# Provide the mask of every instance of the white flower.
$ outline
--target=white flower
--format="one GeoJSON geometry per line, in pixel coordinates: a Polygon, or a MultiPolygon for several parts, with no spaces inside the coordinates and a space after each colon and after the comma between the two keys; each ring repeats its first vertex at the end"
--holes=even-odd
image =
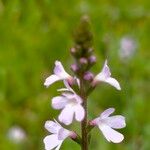
{"type": "Polygon", "coordinates": [[[8,138],[12,141],[16,143],[18,143],[24,141],[26,138],[26,134],[24,130],[18,126],[14,126],[10,128],[8,132],[8,138]]]}
{"type": "Polygon", "coordinates": [[[94,79],[94,83],[103,82],[105,82],[113,86],[118,90],[121,90],[120,84],[119,83],[116,79],[111,77],[111,73],[109,68],[107,64],[107,60],[106,60],[103,67],[102,71],[98,74],[96,76],[94,79]]]}
{"type": "Polygon", "coordinates": [[[67,81],[65,84],[67,88],[60,89],[59,91],[65,91],[62,94],[62,96],[58,96],[53,98],[52,101],[52,105],[54,109],[62,109],[62,110],[58,118],[60,122],[65,123],[63,124],[68,125],[72,123],[74,117],[75,115],[75,119],[80,122],[84,119],[85,112],[83,107],[82,106],[82,100],[73,90],[67,83],[67,81]]]}
{"type": "Polygon", "coordinates": [[[120,42],[119,57],[120,55],[121,60],[125,60],[132,57],[135,52],[136,48],[137,48],[137,44],[135,40],[133,38],[129,37],[123,37],[120,42]]]}
{"type": "Polygon", "coordinates": [[[45,145],[45,150],[51,150],[55,148],[55,150],[59,150],[64,140],[68,137],[75,137],[75,133],[64,128],[57,122],[55,121],[56,122],[52,121],[46,121],[45,126],[46,129],[51,133],[52,133],[52,134],[45,137],[43,141],[45,145]]]}
{"type": "Polygon", "coordinates": [[[120,133],[114,130],[114,129],[118,129],[123,128],[126,126],[125,119],[126,118],[120,115],[110,116],[110,114],[112,114],[115,110],[114,108],[110,108],[106,110],[99,116],[99,117],[95,119],[90,122],[91,125],[97,125],[98,127],[102,132],[104,136],[107,140],[107,141],[115,143],[120,143],[124,138],[124,136],[120,133]]]}
{"type": "Polygon", "coordinates": [[[60,61],[55,61],[54,74],[51,75],[47,78],[46,79],[44,83],[45,86],[47,87],[54,83],[55,82],[61,80],[68,80],[72,78],[64,69],[64,68],[61,63],[60,61]]]}

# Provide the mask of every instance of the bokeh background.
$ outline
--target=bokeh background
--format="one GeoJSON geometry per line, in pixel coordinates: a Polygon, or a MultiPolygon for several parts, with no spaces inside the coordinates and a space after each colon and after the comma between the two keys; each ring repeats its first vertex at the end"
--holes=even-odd
{"type": "MultiPolygon", "coordinates": [[[[94,41],[93,45],[97,59],[97,63],[93,68],[93,72],[98,73],[101,69],[106,58],[107,58],[113,76],[119,80],[122,88],[121,92],[106,84],[103,84],[96,89],[89,98],[89,119],[96,117],[105,109],[109,107],[116,107],[116,114],[122,114],[126,117],[127,127],[119,131],[125,135],[125,140],[119,144],[108,143],[96,127],[92,132],[92,138],[90,148],[92,150],[150,150],[150,98],[149,94],[150,90],[150,56],[149,50],[150,28],[150,11],[149,13],[150,4],[148,0],[81,0],[0,0],[0,150],[27,150],[40,150],[44,149],[43,139],[48,133],[44,128],[45,121],[50,119],[57,118],[59,111],[52,109],[50,103],[52,97],[58,94],[56,89],[63,86],[61,83],[57,83],[46,89],[43,85],[45,78],[52,73],[55,60],[60,60],[64,65],[67,71],[71,74],[69,65],[73,63],[69,50],[73,45],[72,33],[80,21],[80,17],[84,14],[88,14],[91,19],[91,27],[94,37],[94,41]]],[[[81,148],[74,142],[69,139],[66,140],[61,148],[63,150],[77,150],[81,148]]],[[[76,122],[71,128],[79,130],[79,123],[76,122]]]]}

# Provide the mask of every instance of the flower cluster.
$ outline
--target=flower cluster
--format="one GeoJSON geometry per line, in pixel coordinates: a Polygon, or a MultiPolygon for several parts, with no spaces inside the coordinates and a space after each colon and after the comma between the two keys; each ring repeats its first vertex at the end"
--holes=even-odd
{"type": "MultiPolygon", "coordinates": [[[[83,106],[84,99],[80,96],[81,80],[75,76],[75,77],[68,74],[65,70],[63,66],[60,61],[55,61],[54,73],[47,78],[44,83],[45,86],[48,87],[54,83],[54,82],[62,80],[64,84],[65,87],[58,90],[58,91],[62,93],[58,96],[57,96],[52,99],[52,106],[54,109],[61,110],[61,111],[58,117],[59,122],[65,124],[65,125],[69,125],[75,120],[79,122],[82,122],[85,116],[85,110],[83,106]]],[[[124,136],[120,133],[114,130],[114,129],[118,129],[123,128],[126,126],[124,117],[120,115],[110,116],[115,110],[114,108],[109,108],[100,114],[100,116],[90,121],[89,122],[89,126],[98,126],[98,127],[102,132],[107,141],[115,143],[117,143],[121,142],[124,138],[124,136]]],[[[76,139],[78,135],[74,132],[68,130],[64,128],[55,120],[56,121],[47,121],[45,124],[45,128],[52,134],[50,135],[45,137],[44,140],[45,148],[46,150],[50,150],[54,148],[57,150],[59,150],[62,143],[67,137],[69,137],[73,139],[76,139]]],[[[84,79],[86,80],[90,80],[91,86],[93,88],[95,88],[99,83],[104,82],[105,82],[116,88],[117,90],[121,90],[120,84],[119,83],[116,79],[111,77],[111,73],[106,60],[100,73],[98,73],[94,78],[91,73],[86,71],[86,74],[84,74],[84,79]]],[[[81,63],[85,64],[85,60],[80,59],[81,63]]],[[[74,70],[78,69],[75,65],[74,70]]]]}

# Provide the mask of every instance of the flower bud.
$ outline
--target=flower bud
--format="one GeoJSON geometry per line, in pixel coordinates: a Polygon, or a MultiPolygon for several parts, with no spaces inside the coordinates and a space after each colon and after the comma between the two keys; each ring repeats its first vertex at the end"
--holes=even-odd
{"type": "Polygon", "coordinates": [[[88,53],[91,54],[93,52],[93,48],[92,47],[88,49],[88,53]]]}
{"type": "Polygon", "coordinates": [[[77,138],[77,134],[73,131],[71,131],[70,134],[70,138],[75,139],[77,138]]]}
{"type": "Polygon", "coordinates": [[[88,63],[87,59],[82,57],[82,59],[81,57],[79,61],[81,65],[87,65],[88,63]]]}
{"type": "Polygon", "coordinates": [[[76,48],[72,47],[70,50],[71,54],[74,56],[75,56],[77,52],[76,48]]]}
{"type": "Polygon", "coordinates": [[[78,65],[77,64],[73,64],[71,65],[71,69],[73,72],[77,72],[79,69],[78,65]]]}
{"type": "Polygon", "coordinates": [[[94,77],[94,75],[90,72],[86,72],[84,75],[84,80],[88,81],[92,81],[94,77]]]}
{"type": "Polygon", "coordinates": [[[96,57],[93,55],[88,58],[90,64],[94,64],[96,61],[96,57]]]}

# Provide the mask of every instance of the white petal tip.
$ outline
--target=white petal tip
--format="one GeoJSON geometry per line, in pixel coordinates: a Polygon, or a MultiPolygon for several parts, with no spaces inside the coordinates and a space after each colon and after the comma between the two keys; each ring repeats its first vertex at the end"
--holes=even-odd
{"type": "Polygon", "coordinates": [[[44,85],[47,89],[49,86],[45,81],[44,85]]]}
{"type": "Polygon", "coordinates": [[[62,123],[66,125],[70,125],[72,123],[67,121],[67,120],[61,118],[63,117],[59,115],[58,120],[62,123]]]}
{"type": "Polygon", "coordinates": [[[117,90],[119,90],[120,92],[121,88],[119,85],[117,88],[116,86],[117,90]]]}
{"type": "Polygon", "coordinates": [[[118,144],[116,143],[121,143],[124,139],[124,138],[123,134],[122,137],[119,139],[113,141],[111,142],[118,144]]]}

